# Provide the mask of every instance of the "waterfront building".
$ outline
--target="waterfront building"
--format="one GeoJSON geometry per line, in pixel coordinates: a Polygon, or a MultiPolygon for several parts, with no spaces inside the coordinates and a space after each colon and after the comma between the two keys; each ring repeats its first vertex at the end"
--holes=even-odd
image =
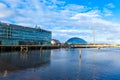
{"type": "Polygon", "coordinates": [[[60,45],[61,44],[59,40],[53,39],[51,41],[52,46],[53,45],[60,45]]]}
{"type": "Polygon", "coordinates": [[[0,22],[0,45],[50,45],[51,43],[51,31],[44,30],[44,29],[33,28],[17,25],[5,23],[0,22]]]}
{"type": "Polygon", "coordinates": [[[68,44],[87,44],[87,42],[86,41],[82,39],[77,37],[74,37],[69,39],[65,42],[68,44]]]}

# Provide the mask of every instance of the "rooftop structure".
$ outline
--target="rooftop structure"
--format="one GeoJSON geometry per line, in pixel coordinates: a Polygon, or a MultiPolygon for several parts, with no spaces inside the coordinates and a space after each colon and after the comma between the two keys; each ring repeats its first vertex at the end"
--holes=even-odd
{"type": "Polygon", "coordinates": [[[5,23],[0,22],[0,45],[50,45],[51,41],[50,43],[51,39],[51,31],[44,30],[44,29],[33,28],[17,25],[5,23]]]}

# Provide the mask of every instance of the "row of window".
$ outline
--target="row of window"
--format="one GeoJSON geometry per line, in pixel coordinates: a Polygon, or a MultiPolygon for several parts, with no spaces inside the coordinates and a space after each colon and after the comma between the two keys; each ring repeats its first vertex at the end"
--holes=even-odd
{"type": "Polygon", "coordinates": [[[0,23],[0,38],[1,44],[20,44],[18,43],[23,44],[35,44],[33,43],[40,44],[50,44],[51,36],[51,32],[49,31],[44,30],[40,29],[29,28],[15,25],[9,24],[11,25],[3,24],[0,23]],[[14,42],[15,41],[17,42],[14,42]]]}
{"type": "Polygon", "coordinates": [[[0,23],[0,27],[5,28],[7,28],[12,30],[16,29],[15,30],[17,29],[20,30],[23,30],[27,32],[30,32],[34,30],[35,31],[48,33],[52,33],[50,31],[42,30],[44,29],[33,28],[21,26],[17,25],[9,24],[9,25],[5,23],[0,23]]]}
{"type": "MultiPolygon", "coordinates": [[[[11,36],[13,36],[13,37],[20,37],[21,38],[23,37],[23,38],[25,37],[25,38],[30,38],[30,39],[36,38],[39,39],[39,38],[48,37],[49,38],[51,37],[51,34],[46,33],[45,32],[43,33],[43,32],[38,32],[38,31],[31,31],[31,32],[30,31],[29,32],[23,31],[22,30],[19,30],[17,29],[17,30],[14,29],[14,30],[11,30],[7,28],[5,29],[4,27],[3,31],[0,31],[0,33],[1,35],[0,36],[8,37],[6,35],[9,35],[10,34],[11,36]],[[5,34],[6,34],[6,35],[5,34]]],[[[0,30],[2,30],[1,28],[0,30]]]]}

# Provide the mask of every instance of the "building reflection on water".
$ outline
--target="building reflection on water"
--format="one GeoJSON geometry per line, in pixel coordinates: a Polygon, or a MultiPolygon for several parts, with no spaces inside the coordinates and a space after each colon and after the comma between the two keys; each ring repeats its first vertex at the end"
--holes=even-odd
{"type": "Polygon", "coordinates": [[[30,51],[27,53],[14,52],[0,53],[0,76],[3,76],[4,77],[9,74],[9,72],[15,71],[22,70],[30,68],[36,68],[42,66],[48,65],[50,62],[51,51],[49,50],[43,50],[42,52],[38,50],[36,52],[36,50],[34,51],[30,51]]]}

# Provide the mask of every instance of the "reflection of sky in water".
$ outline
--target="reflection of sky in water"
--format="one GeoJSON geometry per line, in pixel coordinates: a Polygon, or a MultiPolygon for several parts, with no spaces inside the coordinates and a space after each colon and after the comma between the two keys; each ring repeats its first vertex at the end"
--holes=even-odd
{"type": "MultiPolygon", "coordinates": [[[[29,68],[30,66],[25,67],[28,69],[25,69],[14,71],[11,70],[11,73],[7,74],[9,75],[3,76],[1,74],[0,80],[118,80],[120,79],[119,74],[120,76],[120,60],[119,62],[120,56],[120,49],[114,48],[106,48],[98,49],[92,48],[80,49],[78,48],[74,49],[70,48],[72,49],[54,49],[50,51],[45,50],[42,54],[44,56],[40,56],[39,51],[34,51],[34,53],[32,52],[27,55],[27,59],[26,60],[25,54],[22,58],[23,62],[27,60],[28,60],[32,62],[31,64],[34,63],[34,65],[41,63],[35,68],[29,68]],[[49,65],[41,65],[44,61],[46,62],[50,62],[49,65]],[[37,63],[36,59],[40,60],[37,63]],[[52,53],[51,54],[51,55],[48,54],[52,53]],[[28,58],[29,55],[29,60],[28,58]],[[35,55],[36,53],[36,57],[35,55]]],[[[19,55],[15,55],[17,53],[12,53],[10,54],[14,54],[14,57],[11,58],[17,59],[19,57],[15,57],[19,55]]],[[[0,55],[1,58],[3,56],[1,55],[0,55]]],[[[8,54],[5,55],[8,56],[8,54]]],[[[28,62],[27,62],[28,64],[30,63],[28,62]]]]}

